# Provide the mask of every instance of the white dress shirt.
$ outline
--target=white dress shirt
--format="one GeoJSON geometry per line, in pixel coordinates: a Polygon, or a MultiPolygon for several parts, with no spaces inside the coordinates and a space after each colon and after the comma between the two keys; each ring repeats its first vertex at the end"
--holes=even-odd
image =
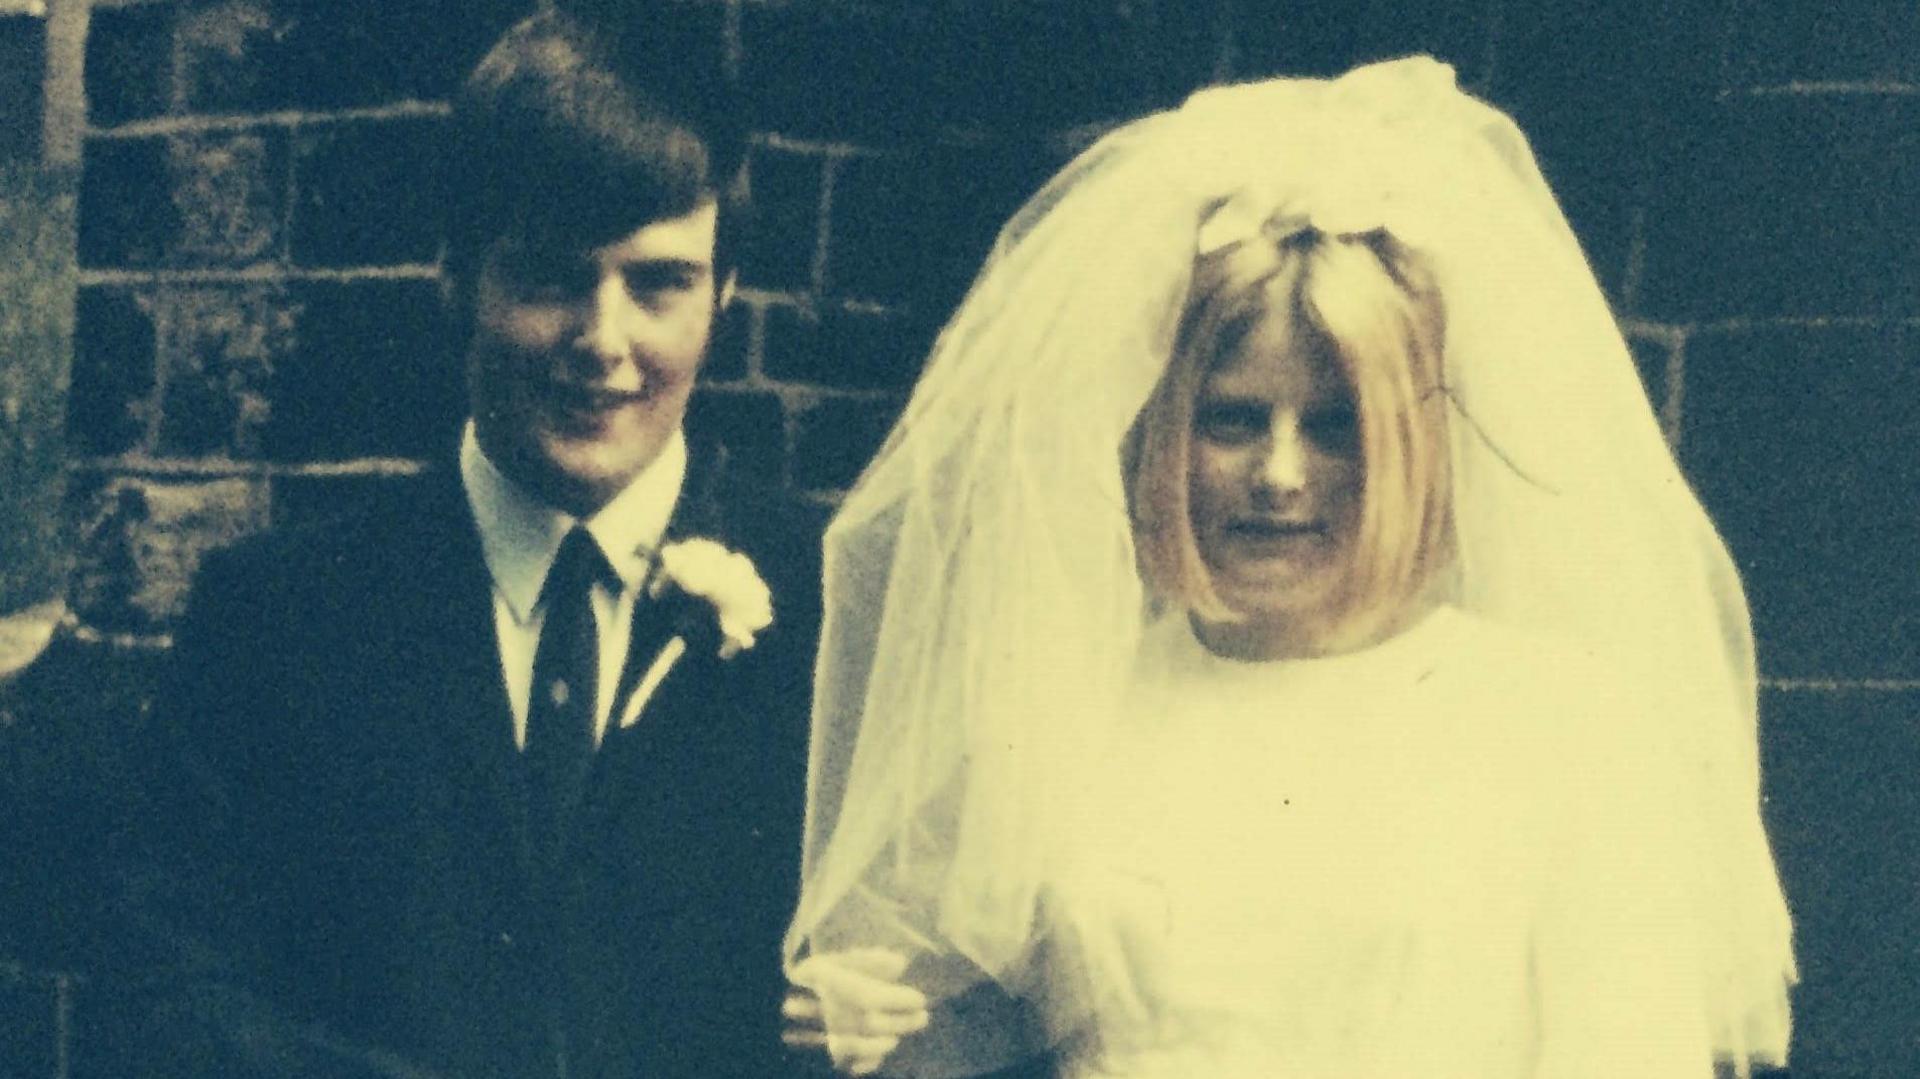
{"type": "MultiPolygon", "coordinates": [[[[565,536],[580,520],[544,504],[500,472],[479,447],[472,422],[467,423],[460,452],[460,473],[491,577],[497,644],[512,711],[515,745],[524,748],[533,663],[546,611],[539,598],[547,573],[565,536]]],[[[633,609],[682,488],[687,466],[687,450],[683,435],[677,430],[655,460],[584,524],[602,550],[622,584],[617,594],[604,584],[595,584],[590,597],[597,629],[600,659],[595,724],[596,745],[604,733],[629,644],[633,609]]]]}

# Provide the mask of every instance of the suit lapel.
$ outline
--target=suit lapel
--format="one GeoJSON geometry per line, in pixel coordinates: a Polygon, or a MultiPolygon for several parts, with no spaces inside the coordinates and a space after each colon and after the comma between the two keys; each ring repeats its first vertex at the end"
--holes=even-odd
{"type": "Polygon", "coordinates": [[[418,515],[417,546],[401,564],[413,566],[418,576],[405,590],[418,598],[413,610],[417,621],[408,631],[421,645],[422,664],[417,672],[431,713],[424,719],[438,733],[450,783],[478,785],[485,803],[496,807],[523,865],[531,855],[526,828],[526,798],[512,736],[512,715],[498,652],[490,578],[477,533],[455,468],[438,473],[418,515]]]}
{"type": "MultiPolygon", "coordinates": [[[[690,446],[688,469],[679,498],[663,534],[662,546],[699,536],[722,538],[724,531],[723,509],[718,493],[719,478],[724,471],[724,452],[720,447],[690,446]]],[[[616,688],[606,736],[607,740],[624,733],[618,722],[626,710],[629,698],[660,652],[676,632],[675,611],[670,605],[655,602],[643,594],[635,603],[628,653],[616,688]]],[[[672,683],[684,679],[693,656],[682,656],[669,679],[672,683]]],[[[650,710],[657,701],[658,693],[645,707],[650,710]]]]}

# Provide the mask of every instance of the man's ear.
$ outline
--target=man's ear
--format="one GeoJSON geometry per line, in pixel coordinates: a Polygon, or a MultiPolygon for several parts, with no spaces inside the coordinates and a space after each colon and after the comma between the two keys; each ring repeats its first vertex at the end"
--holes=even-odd
{"type": "Polygon", "coordinates": [[[729,270],[721,283],[717,293],[716,312],[723,311],[730,305],[735,295],[738,275],[737,270],[729,270]]]}

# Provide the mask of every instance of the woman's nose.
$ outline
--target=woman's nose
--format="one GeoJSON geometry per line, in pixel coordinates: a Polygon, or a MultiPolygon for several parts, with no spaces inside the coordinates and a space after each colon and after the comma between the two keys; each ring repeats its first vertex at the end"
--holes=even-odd
{"type": "Polygon", "coordinates": [[[1297,492],[1305,487],[1307,468],[1307,449],[1297,423],[1290,420],[1276,419],[1272,424],[1262,458],[1259,463],[1257,479],[1261,488],[1275,492],[1297,492]]]}

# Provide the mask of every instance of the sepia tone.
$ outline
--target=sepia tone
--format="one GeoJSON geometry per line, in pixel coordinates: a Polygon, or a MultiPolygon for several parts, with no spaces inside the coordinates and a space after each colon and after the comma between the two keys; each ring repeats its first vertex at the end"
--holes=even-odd
{"type": "MultiPolygon", "coordinates": [[[[1920,8],[1890,0],[1629,2],[1164,0],[578,0],[605,15],[669,6],[701,24],[749,101],[756,224],[740,285],[694,410],[726,442],[731,462],[830,507],[884,438],[933,338],[1006,218],[1044,178],[1114,122],[1175,104],[1200,85],[1274,74],[1330,74],[1371,59],[1430,52],[1527,130],[1623,326],[1680,462],[1734,551],[1751,597],[1760,650],[1766,813],[1799,935],[1794,1076],[1895,1076],[1920,1073],[1920,583],[1920,258],[1920,8]]],[[[359,503],[404,496],[461,418],[463,388],[440,321],[441,189],[459,178],[436,154],[453,85],[498,32],[542,3],[521,0],[50,0],[0,5],[0,638],[23,663],[0,691],[0,1077],[102,1077],[113,1056],[95,1041],[103,984],[142,975],[141,958],[117,947],[110,890],[128,730],[142,720],[192,573],[204,551],[261,529],[323,521],[359,503]]]]}

